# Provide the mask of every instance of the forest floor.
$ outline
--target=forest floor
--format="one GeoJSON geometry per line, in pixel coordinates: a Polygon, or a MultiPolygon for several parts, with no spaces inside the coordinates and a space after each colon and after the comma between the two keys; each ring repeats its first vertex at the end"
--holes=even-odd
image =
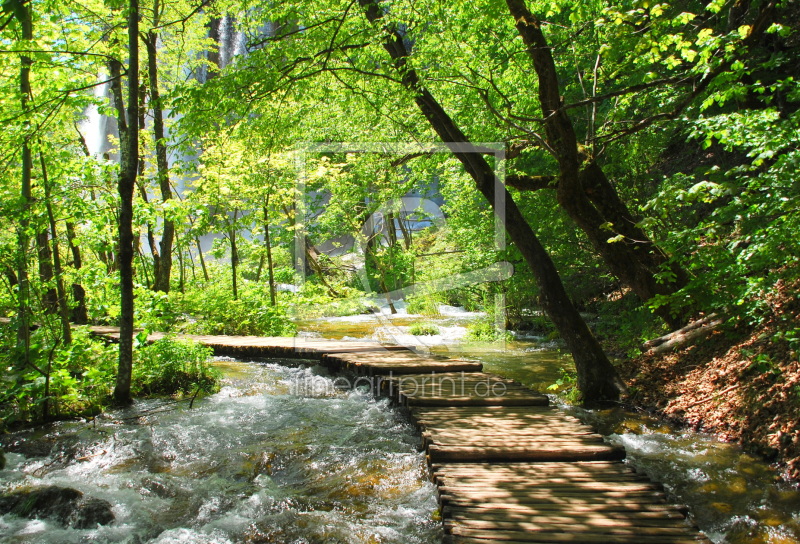
{"type": "Polygon", "coordinates": [[[800,480],[800,365],[798,361],[800,322],[800,280],[789,284],[779,281],[770,300],[771,315],[758,326],[737,326],[727,330],[720,330],[695,345],[662,355],[647,353],[624,364],[620,371],[631,389],[631,401],[636,405],[662,414],[671,420],[702,431],[715,433],[727,440],[740,442],[746,450],[762,455],[768,460],[780,463],[787,479],[800,480]]]}

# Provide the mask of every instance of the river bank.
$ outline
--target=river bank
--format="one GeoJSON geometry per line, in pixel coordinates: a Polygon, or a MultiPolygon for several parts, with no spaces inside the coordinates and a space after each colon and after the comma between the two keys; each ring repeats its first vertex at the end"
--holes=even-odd
{"type": "Polygon", "coordinates": [[[667,354],[646,353],[621,365],[622,375],[631,388],[631,401],[642,409],[660,414],[672,421],[699,431],[714,433],[726,441],[739,442],[746,449],[780,465],[785,480],[800,481],[800,365],[798,361],[800,320],[800,302],[797,298],[798,283],[789,285],[778,283],[775,297],[767,301],[771,313],[758,325],[743,324],[716,332],[701,342],[667,354]]]}

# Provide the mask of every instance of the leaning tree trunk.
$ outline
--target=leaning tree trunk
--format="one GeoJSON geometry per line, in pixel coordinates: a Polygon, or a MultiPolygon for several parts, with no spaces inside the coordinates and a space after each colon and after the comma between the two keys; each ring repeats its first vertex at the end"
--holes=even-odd
{"type": "Polygon", "coordinates": [[[120,317],[119,363],[114,395],[115,404],[131,404],[131,388],[133,353],[134,312],[133,271],[134,250],[133,219],[133,196],[138,166],[138,93],[139,89],[138,34],[138,0],[129,0],[128,27],[128,46],[129,64],[127,74],[128,91],[127,116],[125,111],[120,84],[121,76],[121,63],[116,60],[111,61],[115,103],[117,110],[120,138],[120,168],[118,180],[118,191],[120,198],[119,221],[119,245],[120,297],[121,304],[120,317]]]}
{"type": "MultiPolygon", "coordinates": [[[[578,376],[578,385],[586,402],[615,401],[626,388],[599,344],[568,297],[554,264],[507,190],[500,188],[505,205],[503,209],[496,209],[496,187],[494,170],[478,151],[467,153],[458,150],[457,146],[454,153],[476,183],[478,189],[501,219],[508,234],[531,268],[539,287],[542,306],[557,328],[573,356],[578,376]]],[[[409,67],[406,61],[409,53],[399,32],[389,31],[384,46],[394,61],[395,68],[401,75],[403,85],[414,94],[416,104],[445,144],[452,143],[469,143],[468,139],[431,94],[422,87],[416,71],[409,67]]],[[[366,16],[373,24],[382,18],[381,8],[375,0],[359,0],[361,5],[366,7],[366,16]]]]}
{"type": "MultiPolygon", "coordinates": [[[[557,72],[551,49],[541,29],[541,22],[528,10],[525,0],[506,0],[507,5],[532,61],[538,80],[538,96],[545,121],[546,137],[558,163],[559,175],[556,190],[559,204],[586,235],[594,248],[600,254],[615,276],[632,289],[645,302],[658,295],[670,295],[684,285],[687,278],[675,265],[669,265],[667,257],[636,224],[634,219],[598,165],[590,162],[585,172],[581,172],[582,161],[573,125],[563,106],[557,72]],[[659,282],[656,275],[664,267],[673,268],[674,276],[659,282]],[[613,236],[607,229],[608,223],[623,238],[618,241],[609,241],[613,236]]],[[[672,326],[678,326],[684,318],[672,315],[668,307],[660,307],[657,313],[672,326]]]]}

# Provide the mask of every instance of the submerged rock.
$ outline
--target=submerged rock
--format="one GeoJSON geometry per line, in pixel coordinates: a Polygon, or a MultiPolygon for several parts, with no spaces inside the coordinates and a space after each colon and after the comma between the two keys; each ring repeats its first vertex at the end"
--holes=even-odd
{"type": "Polygon", "coordinates": [[[56,486],[43,487],[18,490],[8,494],[0,495],[0,513],[4,514],[9,513],[31,519],[48,519],[73,528],[84,529],[108,524],[114,521],[112,506],[109,502],[101,499],[84,497],[83,493],[75,489],[56,486]]]}

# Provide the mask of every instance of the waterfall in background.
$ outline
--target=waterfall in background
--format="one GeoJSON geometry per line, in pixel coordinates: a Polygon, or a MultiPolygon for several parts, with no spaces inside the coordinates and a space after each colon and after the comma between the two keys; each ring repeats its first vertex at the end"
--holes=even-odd
{"type": "MultiPolygon", "coordinates": [[[[91,105],[86,110],[84,120],[80,123],[79,127],[88,149],[91,156],[101,156],[106,153],[109,153],[109,160],[118,160],[118,153],[111,153],[112,146],[109,137],[112,136],[116,137],[118,133],[116,118],[99,114],[97,106],[91,105]]],[[[110,83],[105,83],[94,88],[94,96],[106,102],[110,103],[111,99],[110,83]]]]}

